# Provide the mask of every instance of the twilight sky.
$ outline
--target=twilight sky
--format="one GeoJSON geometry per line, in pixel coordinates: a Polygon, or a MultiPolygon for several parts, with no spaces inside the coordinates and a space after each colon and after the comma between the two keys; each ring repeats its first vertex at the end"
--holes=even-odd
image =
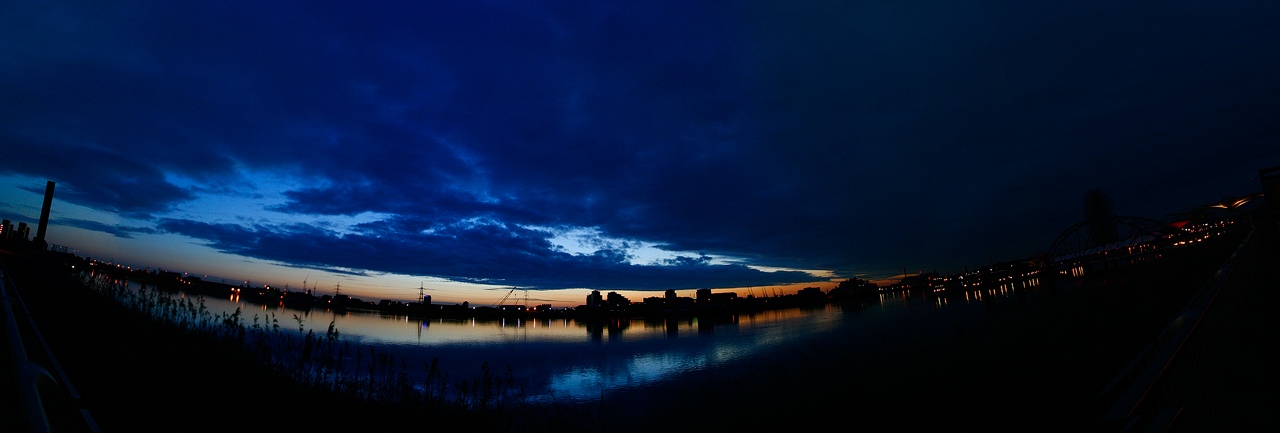
{"type": "Polygon", "coordinates": [[[588,289],[640,291],[814,284],[856,275],[876,279],[922,270],[948,271],[1041,254],[1062,230],[1081,219],[1080,202],[1088,188],[1105,188],[1120,214],[1166,219],[1166,214],[1258,190],[1257,170],[1280,162],[1280,2],[1251,2],[882,2],[548,2],[526,1],[333,2],[73,2],[16,0],[0,3],[0,216],[35,224],[46,179],[58,182],[49,240],[95,258],[269,284],[319,284],[374,298],[411,299],[423,283],[440,301],[490,303],[512,287],[539,289],[530,298],[578,304],[588,289]]]}

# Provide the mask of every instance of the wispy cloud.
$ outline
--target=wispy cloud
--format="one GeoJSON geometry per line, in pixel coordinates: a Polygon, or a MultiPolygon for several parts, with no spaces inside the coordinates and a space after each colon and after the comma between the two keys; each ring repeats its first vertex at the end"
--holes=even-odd
{"type": "Polygon", "coordinates": [[[102,223],[97,221],[69,218],[60,218],[53,221],[55,223],[88,230],[107,233],[119,238],[133,238],[135,233],[154,234],[159,232],[157,229],[148,227],[138,227],[119,225],[111,225],[102,223]]]}

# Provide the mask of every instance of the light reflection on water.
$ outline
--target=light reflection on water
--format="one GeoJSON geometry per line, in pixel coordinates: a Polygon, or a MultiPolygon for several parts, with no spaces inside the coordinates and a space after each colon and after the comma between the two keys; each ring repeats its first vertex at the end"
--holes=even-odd
{"type": "Polygon", "coordinates": [[[412,373],[423,373],[415,367],[436,358],[453,381],[474,377],[484,362],[501,371],[509,365],[516,379],[533,401],[587,401],[619,390],[642,389],[691,373],[759,359],[781,359],[794,355],[810,345],[857,339],[915,316],[945,314],[945,322],[975,318],[992,305],[983,299],[1006,298],[1014,294],[1012,285],[947,299],[911,294],[886,294],[860,302],[717,316],[613,319],[606,320],[422,319],[358,310],[293,309],[282,305],[267,306],[249,303],[236,298],[205,298],[205,305],[213,314],[230,314],[240,307],[246,324],[252,326],[255,317],[270,329],[273,318],[283,332],[300,332],[296,317],[302,321],[302,335],[311,330],[323,336],[332,321],[344,341],[402,357],[412,373]]]}

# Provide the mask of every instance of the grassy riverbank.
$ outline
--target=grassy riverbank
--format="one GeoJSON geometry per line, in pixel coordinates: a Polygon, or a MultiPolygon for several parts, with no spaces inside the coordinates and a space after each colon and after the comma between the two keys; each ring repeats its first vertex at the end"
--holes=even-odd
{"type": "MultiPolygon", "coordinates": [[[[504,431],[561,427],[572,431],[591,427],[589,417],[576,416],[570,421],[558,418],[570,408],[525,406],[517,400],[502,369],[479,365],[474,375],[442,372],[425,365],[415,369],[389,354],[347,346],[326,337],[290,336],[286,318],[213,317],[190,300],[174,300],[154,291],[138,294],[93,287],[62,262],[12,255],[2,258],[31,313],[92,415],[104,431],[279,431],[387,428],[415,431],[443,428],[476,431],[504,431]]],[[[591,414],[589,410],[572,409],[575,415],[591,414]]]]}
{"type": "Polygon", "coordinates": [[[575,405],[525,405],[505,368],[485,366],[450,376],[426,366],[407,366],[389,354],[346,346],[329,336],[302,337],[289,319],[209,317],[194,302],[172,300],[152,291],[139,295],[111,294],[89,287],[63,264],[9,255],[2,257],[42,331],[104,431],[333,430],[383,428],[411,431],[462,429],[473,431],[669,431],[790,429],[839,425],[868,430],[954,430],[961,427],[1003,431],[1084,431],[1101,429],[1097,393],[1149,342],[1226,257],[1236,243],[1225,239],[1186,253],[1166,255],[1157,266],[1110,274],[1083,283],[1073,280],[1043,281],[1032,306],[1010,301],[989,306],[987,321],[948,324],[919,317],[899,328],[880,330],[870,339],[833,339],[781,358],[748,361],[739,368],[690,374],[680,383],[663,385],[638,397],[575,405]]]}

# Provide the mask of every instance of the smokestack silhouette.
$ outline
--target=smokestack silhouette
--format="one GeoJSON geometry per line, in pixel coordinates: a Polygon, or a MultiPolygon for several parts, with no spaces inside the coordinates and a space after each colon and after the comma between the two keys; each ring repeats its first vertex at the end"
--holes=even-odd
{"type": "Polygon", "coordinates": [[[55,182],[51,181],[47,181],[46,189],[41,216],[35,241],[40,242],[45,240],[48,222],[55,185],[55,182]]]}

